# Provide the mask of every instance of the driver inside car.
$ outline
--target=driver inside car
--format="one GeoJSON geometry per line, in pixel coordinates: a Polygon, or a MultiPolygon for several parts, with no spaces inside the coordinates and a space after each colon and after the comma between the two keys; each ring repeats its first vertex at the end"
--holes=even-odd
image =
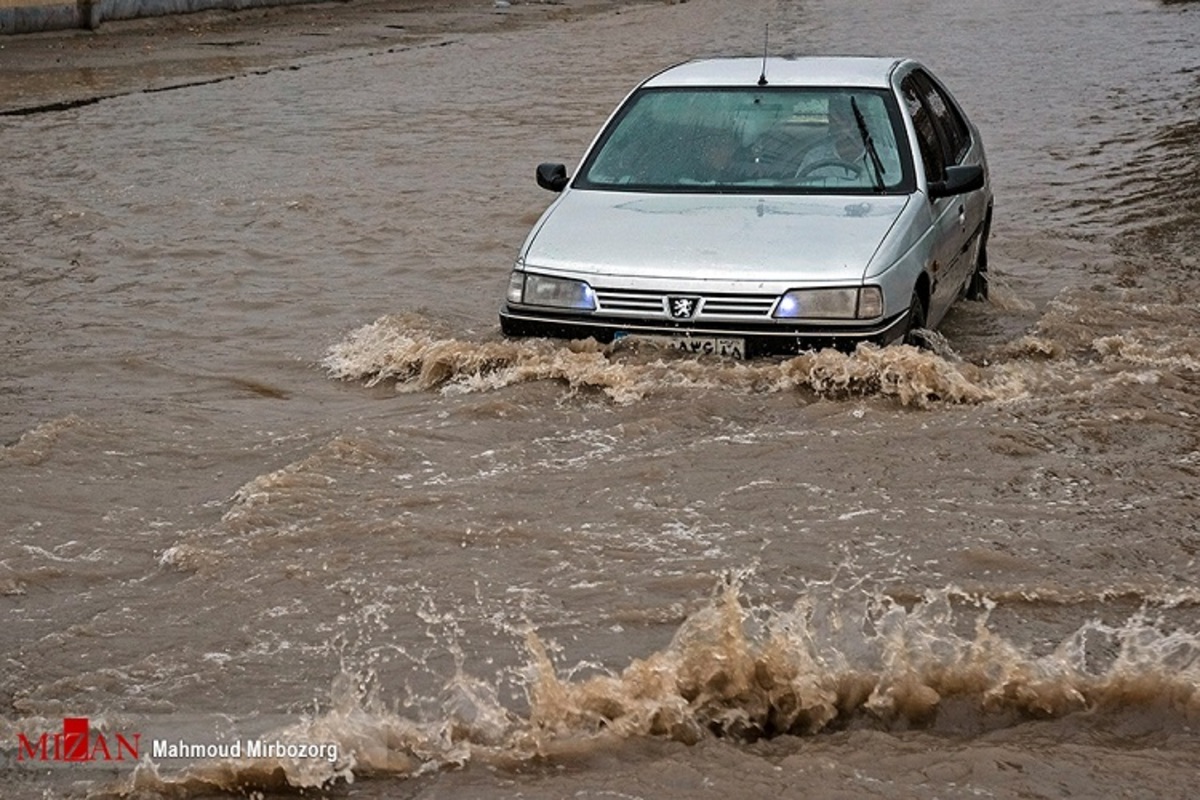
{"type": "Polygon", "coordinates": [[[856,184],[869,185],[876,177],[863,129],[869,134],[879,160],[882,174],[877,177],[881,184],[893,184],[898,177],[898,158],[891,137],[874,135],[864,116],[861,128],[849,95],[840,94],[830,95],[827,112],[827,126],[825,134],[814,143],[802,158],[794,176],[800,179],[838,179],[852,181],[856,184]]]}

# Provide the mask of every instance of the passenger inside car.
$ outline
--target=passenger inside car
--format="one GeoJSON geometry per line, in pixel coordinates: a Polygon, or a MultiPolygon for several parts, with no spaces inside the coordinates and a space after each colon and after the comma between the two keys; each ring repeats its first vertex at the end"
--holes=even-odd
{"type": "Polygon", "coordinates": [[[717,129],[699,135],[692,148],[696,157],[694,171],[696,180],[703,182],[723,183],[738,182],[754,177],[755,163],[748,149],[742,146],[740,138],[735,131],[717,129]]]}

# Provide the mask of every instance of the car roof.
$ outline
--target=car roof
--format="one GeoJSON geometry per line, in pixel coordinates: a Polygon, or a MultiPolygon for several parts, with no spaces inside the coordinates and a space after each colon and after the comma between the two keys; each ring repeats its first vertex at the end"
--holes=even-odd
{"type": "Polygon", "coordinates": [[[907,59],[888,57],[828,56],[816,57],[770,57],[765,60],[761,57],[730,57],[697,59],[673,66],[651,77],[642,84],[647,87],[720,86],[756,86],[765,71],[768,86],[850,86],[858,88],[886,88],[890,86],[890,77],[894,69],[907,59]]]}

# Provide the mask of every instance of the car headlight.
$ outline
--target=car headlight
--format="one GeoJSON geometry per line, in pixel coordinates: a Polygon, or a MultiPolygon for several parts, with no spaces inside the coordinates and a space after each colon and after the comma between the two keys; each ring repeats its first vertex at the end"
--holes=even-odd
{"type": "Polygon", "coordinates": [[[515,270],[511,273],[507,294],[508,302],[583,310],[595,310],[596,306],[594,290],[586,283],[581,281],[551,277],[515,270]]]}
{"type": "Polygon", "coordinates": [[[788,319],[870,319],[880,317],[883,312],[883,301],[881,289],[877,285],[858,288],[802,289],[788,291],[780,298],[773,313],[773,318],[788,319]]]}

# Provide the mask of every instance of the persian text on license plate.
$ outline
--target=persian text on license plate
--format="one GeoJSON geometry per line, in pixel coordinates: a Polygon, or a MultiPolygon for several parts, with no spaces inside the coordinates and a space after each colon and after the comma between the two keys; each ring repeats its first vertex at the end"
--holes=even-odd
{"type": "Polygon", "coordinates": [[[704,337],[689,336],[691,337],[666,337],[664,344],[678,350],[693,353],[724,356],[739,359],[745,359],[745,340],[740,338],[704,337]]]}

